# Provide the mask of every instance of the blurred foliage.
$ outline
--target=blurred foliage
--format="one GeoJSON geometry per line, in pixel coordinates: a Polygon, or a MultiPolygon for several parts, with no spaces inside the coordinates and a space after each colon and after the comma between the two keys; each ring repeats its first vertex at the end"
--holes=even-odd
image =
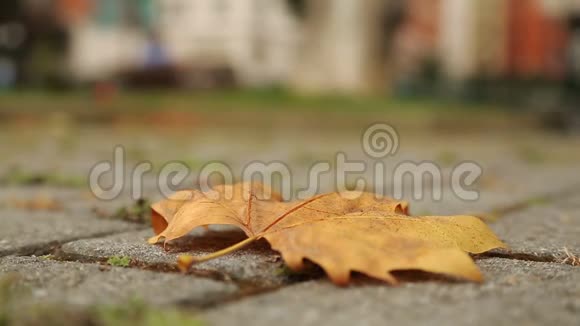
{"type": "Polygon", "coordinates": [[[44,185],[51,186],[77,188],[87,186],[87,181],[83,178],[67,175],[67,176],[56,173],[42,172],[29,172],[22,170],[19,168],[12,168],[2,176],[0,176],[0,184],[16,186],[40,186],[44,185]]]}
{"type": "Polygon", "coordinates": [[[151,218],[150,203],[147,199],[141,198],[136,200],[134,204],[130,206],[123,206],[116,210],[113,214],[109,214],[101,211],[97,208],[93,209],[94,213],[99,217],[105,219],[121,220],[128,222],[143,224],[149,223],[151,218]]]}
{"type": "Polygon", "coordinates": [[[82,111],[86,112],[108,110],[123,112],[161,110],[211,111],[216,110],[279,110],[320,111],[336,110],[357,112],[372,111],[395,111],[399,112],[418,111],[460,111],[469,110],[473,111],[506,109],[500,105],[489,105],[485,103],[457,101],[452,98],[414,96],[390,97],[381,95],[353,96],[338,94],[312,95],[304,95],[281,88],[274,87],[259,89],[237,89],[197,92],[150,90],[146,92],[132,91],[120,92],[106,101],[99,101],[89,90],[63,93],[49,92],[42,90],[23,90],[0,93],[0,112],[21,112],[82,111]]]}
{"type": "Polygon", "coordinates": [[[530,164],[538,164],[545,163],[549,159],[549,155],[545,152],[540,149],[534,147],[524,146],[516,149],[516,155],[522,162],[530,164]]]}

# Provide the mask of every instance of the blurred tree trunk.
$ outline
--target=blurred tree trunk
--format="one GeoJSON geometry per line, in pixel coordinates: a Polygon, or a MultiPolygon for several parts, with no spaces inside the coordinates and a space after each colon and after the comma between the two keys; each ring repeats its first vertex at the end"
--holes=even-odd
{"type": "Polygon", "coordinates": [[[307,0],[306,7],[304,30],[305,37],[301,53],[300,63],[296,71],[293,82],[297,89],[309,92],[325,92],[334,91],[350,93],[363,93],[389,90],[392,76],[390,53],[395,33],[402,10],[402,0],[307,0]]]}

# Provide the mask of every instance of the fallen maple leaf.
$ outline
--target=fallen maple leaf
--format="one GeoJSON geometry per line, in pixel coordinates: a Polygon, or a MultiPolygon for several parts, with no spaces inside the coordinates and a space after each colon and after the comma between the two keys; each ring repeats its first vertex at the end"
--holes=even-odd
{"type": "Polygon", "coordinates": [[[301,270],[305,259],[309,259],[323,268],[333,282],[343,285],[349,282],[351,272],[356,271],[392,284],[398,282],[390,272],[397,270],[418,270],[455,276],[474,281],[482,281],[482,275],[468,253],[479,253],[505,246],[481,220],[473,216],[425,217],[409,217],[407,203],[388,199],[377,199],[374,194],[332,193],[320,195],[298,202],[283,202],[276,193],[268,200],[264,194],[273,192],[257,182],[216,187],[207,193],[195,190],[189,190],[176,193],[170,198],[152,205],[153,227],[157,235],[149,239],[149,243],[158,243],[163,238],[166,242],[184,236],[197,227],[212,224],[224,224],[237,226],[245,232],[249,239],[205,257],[182,256],[177,265],[186,270],[193,264],[218,257],[238,249],[260,238],[265,238],[275,250],[279,251],[288,266],[294,270],[301,270]]]}

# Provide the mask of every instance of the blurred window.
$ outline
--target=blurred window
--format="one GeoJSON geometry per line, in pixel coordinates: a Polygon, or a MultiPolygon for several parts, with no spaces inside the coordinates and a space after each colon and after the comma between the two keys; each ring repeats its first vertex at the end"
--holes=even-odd
{"type": "Polygon", "coordinates": [[[132,3],[133,9],[136,13],[138,24],[147,28],[151,28],[155,22],[155,5],[153,0],[133,0],[132,3]]]}
{"type": "Polygon", "coordinates": [[[223,15],[227,13],[230,9],[230,4],[228,0],[213,0],[213,10],[216,15],[223,15]]]}
{"type": "Polygon", "coordinates": [[[16,81],[17,73],[16,65],[10,58],[0,57],[0,88],[7,88],[13,86],[16,81]]]}
{"type": "Polygon", "coordinates": [[[155,4],[154,0],[98,0],[96,3],[95,13],[95,18],[98,23],[104,26],[116,26],[126,24],[132,26],[144,27],[148,28],[152,27],[155,21],[155,4]]]}
{"type": "Polygon", "coordinates": [[[95,6],[95,18],[97,22],[103,26],[109,26],[117,24],[120,21],[123,1],[117,0],[97,0],[95,6]]]}
{"type": "Polygon", "coordinates": [[[306,17],[307,9],[307,5],[305,0],[287,0],[287,3],[293,14],[295,14],[297,17],[302,18],[306,17]]]}

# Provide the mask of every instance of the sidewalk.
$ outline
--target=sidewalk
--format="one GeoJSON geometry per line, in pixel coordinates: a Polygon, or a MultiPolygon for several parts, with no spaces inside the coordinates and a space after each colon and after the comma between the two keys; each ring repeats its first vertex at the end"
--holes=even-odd
{"type": "MultiPolygon", "coordinates": [[[[196,231],[166,253],[160,246],[147,245],[146,239],[153,234],[148,225],[98,218],[94,209],[110,212],[131,202],[126,196],[111,202],[98,201],[83,187],[64,187],[46,182],[35,187],[14,183],[3,185],[0,194],[0,277],[18,275],[16,283],[32,289],[30,297],[17,305],[41,304],[48,301],[66,306],[87,307],[103,304],[122,304],[137,299],[157,307],[176,307],[195,317],[204,325],[383,325],[387,322],[398,325],[425,325],[440,324],[463,325],[577,325],[580,314],[580,269],[577,265],[580,252],[580,179],[576,138],[563,138],[534,134],[516,139],[482,133],[461,137],[424,133],[402,137],[398,161],[434,159],[451,166],[461,160],[475,160],[485,169],[479,189],[481,198],[474,202],[464,202],[445,193],[443,201],[411,201],[412,213],[418,215],[471,213],[489,217],[490,226],[510,247],[510,251],[495,251],[475,258],[487,279],[482,285],[447,280],[436,277],[395,287],[358,277],[353,285],[343,289],[332,285],[317,268],[301,275],[289,272],[277,253],[261,242],[232,254],[199,265],[188,275],[179,274],[173,264],[179,252],[186,251],[196,255],[212,252],[240,239],[240,232],[215,227],[211,232],[196,231]],[[60,204],[60,209],[27,208],[13,203],[47,196],[60,204]],[[110,257],[126,257],[131,260],[127,267],[111,266],[110,257]]],[[[238,138],[225,138],[217,132],[196,131],[189,139],[144,133],[136,135],[119,129],[109,134],[97,130],[85,129],[79,132],[85,145],[62,156],[34,149],[45,148],[53,139],[34,138],[17,140],[28,147],[14,149],[14,161],[0,163],[0,171],[9,171],[16,161],[24,171],[42,171],[43,166],[81,178],[93,162],[110,158],[113,144],[123,144],[134,149],[133,161],[158,157],[160,161],[185,157],[226,159],[237,167],[252,159],[286,159],[298,171],[306,171],[310,155],[323,152],[331,156],[333,149],[329,142],[354,157],[364,159],[358,151],[358,131],[331,133],[323,148],[305,131],[300,139],[286,135],[271,137],[249,130],[240,133],[238,138]]],[[[156,199],[153,188],[146,188],[146,196],[156,199]]],[[[3,151],[10,151],[7,143],[2,145],[3,151]]]]}

